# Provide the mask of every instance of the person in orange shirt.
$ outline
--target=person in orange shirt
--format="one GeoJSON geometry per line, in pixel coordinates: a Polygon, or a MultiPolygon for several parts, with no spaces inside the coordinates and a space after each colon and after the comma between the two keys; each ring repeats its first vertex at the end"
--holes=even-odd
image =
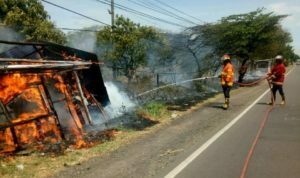
{"type": "Polygon", "coordinates": [[[234,81],[234,68],[232,64],[231,63],[230,55],[226,54],[221,58],[223,63],[223,68],[222,72],[220,76],[221,80],[221,83],[225,99],[225,102],[223,106],[223,109],[228,109],[230,100],[230,91],[233,85],[234,81]]]}

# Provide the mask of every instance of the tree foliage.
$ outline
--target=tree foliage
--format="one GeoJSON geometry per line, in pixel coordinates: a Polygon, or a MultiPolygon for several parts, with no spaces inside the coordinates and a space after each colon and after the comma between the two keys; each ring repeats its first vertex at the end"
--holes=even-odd
{"type": "Polygon", "coordinates": [[[147,62],[147,56],[151,48],[149,48],[155,44],[153,43],[162,43],[162,40],[159,34],[154,28],[145,26],[141,26],[135,23],[129,19],[122,16],[117,16],[115,23],[114,28],[106,27],[97,34],[97,40],[103,47],[103,43],[106,47],[104,54],[104,59],[108,60],[112,63],[114,67],[122,70],[125,75],[130,81],[135,74],[136,70],[139,66],[144,66],[147,62]]]}
{"type": "Polygon", "coordinates": [[[217,24],[206,24],[193,28],[194,32],[199,34],[202,38],[202,42],[204,45],[213,47],[213,52],[220,56],[225,53],[229,53],[235,55],[238,59],[251,60],[266,58],[271,58],[278,54],[282,54],[286,57],[291,57],[294,53],[293,48],[289,45],[292,41],[291,35],[283,29],[279,22],[288,15],[275,15],[273,12],[265,13],[263,8],[249,13],[229,16],[222,18],[217,24]]]}
{"type": "Polygon", "coordinates": [[[65,43],[66,41],[65,35],[59,30],[55,29],[54,24],[50,20],[50,18],[39,0],[0,0],[0,21],[7,25],[12,27],[15,30],[25,36],[26,40],[47,41],[55,42],[61,44],[65,43]]]}

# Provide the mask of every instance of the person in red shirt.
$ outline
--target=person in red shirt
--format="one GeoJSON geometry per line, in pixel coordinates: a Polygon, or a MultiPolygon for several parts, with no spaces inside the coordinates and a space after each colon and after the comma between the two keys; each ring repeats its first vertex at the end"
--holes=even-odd
{"type": "Polygon", "coordinates": [[[279,55],[275,57],[275,64],[272,68],[270,73],[269,74],[269,82],[270,80],[272,84],[272,88],[271,90],[273,95],[274,101],[273,100],[268,104],[273,104],[273,102],[275,102],[276,98],[276,94],[278,90],[281,96],[282,100],[283,101],[279,104],[284,105],[285,103],[285,95],[283,89],[283,85],[285,77],[286,68],[284,64],[283,65],[284,60],[283,56],[279,55]]]}

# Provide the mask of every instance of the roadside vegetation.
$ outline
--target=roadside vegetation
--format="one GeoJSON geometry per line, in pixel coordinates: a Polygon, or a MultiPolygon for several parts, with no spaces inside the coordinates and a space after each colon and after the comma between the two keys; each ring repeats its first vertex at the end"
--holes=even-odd
{"type": "Polygon", "coordinates": [[[170,111],[168,111],[167,107],[168,106],[162,103],[156,102],[151,102],[142,107],[137,110],[137,114],[141,117],[144,118],[158,122],[159,122],[164,119],[165,119],[170,116],[170,111]]]}

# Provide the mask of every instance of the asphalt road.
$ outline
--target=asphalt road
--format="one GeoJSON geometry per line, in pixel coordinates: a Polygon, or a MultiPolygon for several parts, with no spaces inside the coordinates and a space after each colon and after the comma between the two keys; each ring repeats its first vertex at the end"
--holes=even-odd
{"type": "MultiPolygon", "coordinates": [[[[287,78],[284,87],[288,104],[284,106],[276,105],[274,109],[271,113],[259,138],[250,161],[245,177],[250,178],[300,178],[300,66],[296,66],[287,78]]],[[[247,156],[259,129],[265,114],[270,106],[265,104],[270,96],[268,94],[260,100],[237,122],[206,149],[185,167],[174,175],[179,178],[236,178],[240,177],[247,156]]],[[[280,101],[279,95],[278,98],[277,104],[280,101]]]]}

